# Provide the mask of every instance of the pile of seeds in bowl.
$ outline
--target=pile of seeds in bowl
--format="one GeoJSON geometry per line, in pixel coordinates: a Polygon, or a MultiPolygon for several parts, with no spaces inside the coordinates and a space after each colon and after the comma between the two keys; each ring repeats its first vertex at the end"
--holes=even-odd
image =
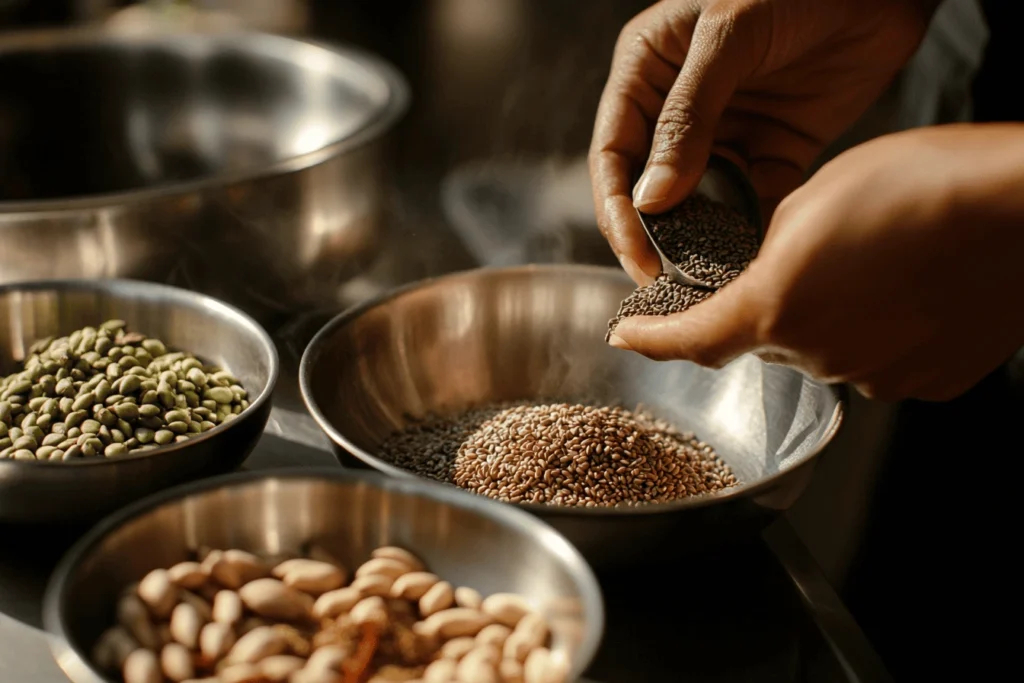
{"type": "Polygon", "coordinates": [[[546,619],[519,595],[503,593],[485,597],[471,587],[457,587],[428,571],[417,557],[401,547],[381,547],[349,577],[344,567],[316,547],[302,557],[268,559],[242,550],[212,550],[166,569],[155,569],[123,593],[116,607],[117,624],[101,634],[93,649],[93,663],[108,674],[120,673],[125,683],[383,683],[403,681],[419,683],[565,683],[569,666],[561,651],[551,651],[551,631],[546,619]]]}
{"type": "Polygon", "coordinates": [[[651,503],[664,503],[718,491],[737,483],[736,477],[711,446],[640,409],[631,411],[616,407],[561,403],[522,403],[475,409],[451,416],[427,419],[389,437],[380,448],[381,459],[430,479],[451,483],[479,494],[507,502],[590,507],[632,506],[651,503]]]}
{"type": "Polygon", "coordinates": [[[97,327],[85,327],[66,336],[41,339],[32,345],[21,370],[0,379],[0,459],[66,461],[84,458],[110,458],[184,441],[232,419],[248,407],[247,393],[236,378],[220,368],[207,365],[188,352],[170,350],[163,342],[126,329],[125,321],[110,320],[97,327]]]}
{"type": "Polygon", "coordinates": [[[692,195],[671,211],[655,216],[644,216],[649,229],[666,258],[676,264],[685,275],[702,287],[688,286],[674,282],[668,274],[662,274],[650,285],[639,288],[623,301],[616,315],[609,323],[606,342],[622,318],[644,315],[663,316],[681,312],[703,301],[737,277],[757,254],[759,247],[758,231],[737,212],[725,204],[700,195],[692,195]]]}

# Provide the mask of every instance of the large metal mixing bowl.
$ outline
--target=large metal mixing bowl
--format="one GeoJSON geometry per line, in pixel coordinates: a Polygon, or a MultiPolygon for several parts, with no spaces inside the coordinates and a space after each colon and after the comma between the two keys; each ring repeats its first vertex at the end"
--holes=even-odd
{"type": "Polygon", "coordinates": [[[233,470],[243,462],[260,438],[270,413],[271,397],[278,375],[278,355],[271,339],[254,320],[237,309],[204,295],[162,285],[125,280],[59,281],[0,285],[0,372],[8,374],[24,359],[33,341],[115,318],[126,321],[130,329],[163,340],[169,347],[186,350],[235,374],[249,393],[250,406],[235,419],[191,439],[153,451],[130,454],[113,459],[83,459],[64,462],[0,460],[0,522],[87,525],[123,505],[168,486],[233,470]]]}
{"type": "Polygon", "coordinates": [[[300,306],[332,305],[340,286],[366,264],[379,247],[388,187],[385,136],[408,107],[408,91],[404,80],[390,65],[362,52],[259,33],[206,33],[131,35],[73,30],[17,33],[0,38],[0,282],[72,277],[121,277],[166,282],[195,289],[239,305],[263,318],[300,306]]]}
{"type": "Polygon", "coordinates": [[[808,483],[818,454],[837,432],[844,411],[838,392],[797,372],[748,356],[716,371],[683,362],[658,363],[608,346],[602,341],[609,318],[634,287],[619,269],[585,266],[530,266],[470,271],[414,284],[343,313],[325,326],[307,347],[300,368],[301,391],[313,416],[336,445],[343,463],[360,462],[395,476],[415,476],[376,457],[382,440],[414,418],[491,402],[537,397],[582,396],[630,407],[638,403],[714,445],[743,484],[711,496],[662,505],[617,509],[526,506],[565,533],[595,566],[605,567],[702,547],[760,529],[796,500],[808,483]]]}
{"type": "Polygon", "coordinates": [[[568,656],[575,681],[596,654],[604,626],[603,600],[595,577],[579,553],[559,534],[526,513],[451,488],[418,481],[391,479],[372,473],[309,469],[232,475],[184,486],[152,497],[115,514],[92,530],[67,554],[53,573],[44,603],[44,623],[55,639],[53,646],[58,663],[75,683],[103,683],[107,680],[88,664],[87,655],[105,625],[112,622],[119,592],[154,568],[170,566],[200,547],[237,548],[274,554],[300,552],[307,543],[316,543],[351,568],[365,560],[376,546],[393,543],[419,554],[433,572],[456,585],[470,586],[484,593],[518,592],[550,618],[554,650],[568,656]]]}

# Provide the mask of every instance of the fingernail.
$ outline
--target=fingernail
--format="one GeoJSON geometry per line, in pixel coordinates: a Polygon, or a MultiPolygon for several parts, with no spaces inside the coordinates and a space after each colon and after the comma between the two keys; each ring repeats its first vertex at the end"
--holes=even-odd
{"type": "Polygon", "coordinates": [[[609,345],[622,350],[632,350],[628,343],[620,337],[613,333],[610,336],[608,341],[609,345]]]}
{"type": "Polygon", "coordinates": [[[642,210],[646,207],[666,200],[670,194],[678,178],[678,174],[673,167],[659,164],[647,168],[634,188],[633,201],[635,207],[642,210]]]}
{"type": "Polygon", "coordinates": [[[640,286],[646,286],[653,283],[654,279],[642,270],[634,260],[623,254],[619,254],[618,258],[622,267],[632,280],[640,286]]]}

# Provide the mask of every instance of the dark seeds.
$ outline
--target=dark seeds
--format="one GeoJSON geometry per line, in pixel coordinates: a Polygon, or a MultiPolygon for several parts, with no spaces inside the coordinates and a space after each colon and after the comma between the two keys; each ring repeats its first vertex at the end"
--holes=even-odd
{"type": "Polygon", "coordinates": [[[709,297],[714,291],[678,284],[665,274],[661,274],[652,285],[639,288],[623,301],[616,315],[609,323],[606,339],[607,342],[612,333],[621,320],[628,317],[650,315],[666,316],[686,310],[709,297]]]}
{"type": "Polygon", "coordinates": [[[454,416],[429,420],[391,436],[381,447],[381,457],[390,463],[429,478],[453,484],[476,493],[507,502],[525,502],[564,506],[607,507],[662,503],[721,490],[736,483],[736,477],[710,446],[643,411],[560,403],[507,405],[473,410],[454,416]]]}
{"type": "Polygon", "coordinates": [[[759,243],[757,232],[741,215],[726,205],[695,194],[666,214],[645,217],[654,238],[668,259],[677,265],[683,273],[696,282],[712,289],[718,289],[739,275],[757,254],[759,243]]]}
{"type": "Polygon", "coordinates": [[[621,320],[628,317],[649,315],[664,316],[684,311],[706,299],[740,274],[757,254],[759,243],[756,231],[742,216],[726,205],[695,194],[667,214],[645,217],[649,228],[663,253],[691,279],[704,285],[706,289],[677,284],[666,273],[659,276],[653,284],[639,288],[623,301],[615,317],[610,321],[606,337],[606,342],[621,320]]]}

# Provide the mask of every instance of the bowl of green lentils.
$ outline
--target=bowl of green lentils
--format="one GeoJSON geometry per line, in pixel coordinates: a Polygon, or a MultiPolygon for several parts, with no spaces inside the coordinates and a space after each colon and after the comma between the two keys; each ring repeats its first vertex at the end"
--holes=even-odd
{"type": "Polygon", "coordinates": [[[169,486],[236,469],[252,452],[266,425],[280,365],[274,344],[262,327],[240,310],[207,296],[170,286],[127,280],[64,280],[0,285],[0,523],[88,524],[129,502],[169,486]]]}

